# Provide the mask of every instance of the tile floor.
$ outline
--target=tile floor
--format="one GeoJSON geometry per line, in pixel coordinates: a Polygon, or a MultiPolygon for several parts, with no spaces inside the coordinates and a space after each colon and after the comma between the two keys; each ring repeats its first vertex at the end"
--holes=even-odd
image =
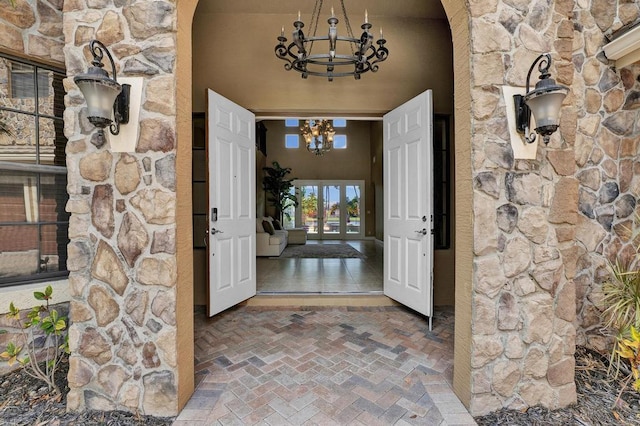
{"type": "Polygon", "coordinates": [[[292,293],[308,293],[321,294],[344,293],[381,293],[383,286],[383,247],[379,244],[372,240],[336,241],[318,241],[311,240],[306,244],[348,244],[357,250],[366,255],[366,258],[356,258],[336,259],[332,258],[316,259],[275,258],[257,257],[257,294],[292,293]]]}
{"type": "Polygon", "coordinates": [[[453,339],[454,317],[452,311],[436,310],[432,332],[424,318],[402,307],[364,308],[318,308],[308,307],[280,309],[239,306],[208,319],[202,309],[195,314],[196,391],[173,425],[369,425],[474,425],[473,419],[452,391],[453,339]]]}

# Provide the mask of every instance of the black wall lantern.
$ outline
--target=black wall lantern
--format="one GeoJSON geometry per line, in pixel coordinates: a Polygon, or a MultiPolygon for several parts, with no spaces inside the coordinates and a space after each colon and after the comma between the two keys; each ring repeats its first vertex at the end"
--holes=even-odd
{"type": "Polygon", "coordinates": [[[547,53],[541,55],[533,62],[527,74],[525,95],[514,95],[516,122],[516,128],[520,133],[524,133],[526,143],[533,143],[536,138],[536,134],[530,132],[530,119],[532,112],[536,122],[535,131],[543,137],[544,143],[548,144],[550,137],[559,127],[559,112],[563,101],[569,90],[566,86],[558,85],[550,76],[549,69],[552,62],[551,55],[547,53]],[[539,80],[534,89],[530,91],[530,79],[534,66],[539,63],[538,68],[540,73],[539,80]]]}
{"type": "Polygon", "coordinates": [[[76,84],[83,94],[87,103],[88,119],[98,130],[98,137],[92,141],[99,149],[106,141],[103,129],[108,126],[112,135],[119,134],[120,124],[127,124],[129,120],[129,103],[130,85],[126,84],[120,85],[117,81],[116,70],[113,58],[104,44],[97,40],[91,40],[90,49],[93,56],[92,66],[88,69],[86,73],[77,75],[74,79],[76,84]],[[104,70],[102,62],[105,52],[110,62],[113,78],[110,78],[108,72],[104,70]]]}

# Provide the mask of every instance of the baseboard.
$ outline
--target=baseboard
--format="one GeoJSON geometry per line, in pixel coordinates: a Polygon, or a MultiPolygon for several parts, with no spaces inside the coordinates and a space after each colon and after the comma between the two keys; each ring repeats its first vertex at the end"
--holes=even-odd
{"type": "Polygon", "coordinates": [[[384,247],[384,241],[380,240],[376,238],[375,240],[376,244],[377,244],[384,247]]]}

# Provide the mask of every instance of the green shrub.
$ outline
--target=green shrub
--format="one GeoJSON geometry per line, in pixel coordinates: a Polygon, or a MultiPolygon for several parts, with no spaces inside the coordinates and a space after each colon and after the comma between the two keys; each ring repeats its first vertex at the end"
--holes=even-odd
{"type": "Polygon", "coordinates": [[[55,374],[63,353],[68,353],[68,336],[65,332],[67,328],[67,321],[65,317],[61,317],[57,311],[49,306],[53,291],[51,286],[47,286],[44,292],[34,291],[34,298],[41,301],[45,301],[46,305],[35,306],[28,312],[26,321],[21,320],[21,312],[11,301],[7,317],[16,322],[26,342],[24,346],[19,346],[12,342],[8,343],[4,352],[0,353],[0,357],[4,358],[10,366],[18,362],[26,372],[33,377],[44,381],[47,385],[56,395],[60,395],[60,390],[55,383],[55,374]],[[47,340],[52,338],[54,343],[39,354],[36,347],[34,331],[38,329],[42,330],[47,340]],[[23,352],[27,353],[22,357],[23,352]]]}

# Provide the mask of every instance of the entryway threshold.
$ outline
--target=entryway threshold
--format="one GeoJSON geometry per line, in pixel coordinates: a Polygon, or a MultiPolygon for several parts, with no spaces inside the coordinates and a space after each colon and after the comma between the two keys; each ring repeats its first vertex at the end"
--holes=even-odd
{"type": "Polygon", "coordinates": [[[296,306],[337,306],[371,307],[386,306],[399,306],[401,305],[386,296],[382,294],[374,294],[370,293],[346,293],[324,294],[295,293],[261,294],[254,296],[243,303],[247,306],[257,307],[296,306]]]}

